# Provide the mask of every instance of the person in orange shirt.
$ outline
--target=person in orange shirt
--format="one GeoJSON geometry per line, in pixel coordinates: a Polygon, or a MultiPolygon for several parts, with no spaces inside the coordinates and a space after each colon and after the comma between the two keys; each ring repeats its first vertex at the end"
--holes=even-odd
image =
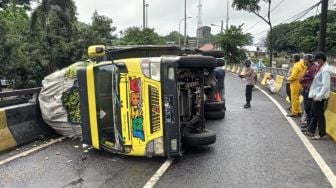
{"type": "Polygon", "coordinates": [[[297,53],[293,56],[294,64],[291,74],[287,79],[290,83],[291,97],[291,114],[286,115],[289,117],[299,117],[302,112],[302,107],[301,107],[299,99],[302,88],[302,86],[300,82],[299,82],[301,78],[306,70],[306,67],[303,61],[299,59],[301,58],[300,57],[297,53]]]}

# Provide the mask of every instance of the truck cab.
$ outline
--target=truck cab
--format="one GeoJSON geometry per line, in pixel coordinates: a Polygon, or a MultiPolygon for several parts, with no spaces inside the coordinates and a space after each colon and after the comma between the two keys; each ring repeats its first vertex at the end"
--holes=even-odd
{"type": "MultiPolygon", "coordinates": [[[[216,81],[212,73],[217,64],[216,58],[210,56],[196,55],[183,55],[178,47],[161,47],[155,46],[123,48],[107,48],[103,46],[90,46],[88,56],[96,58],[96,63],[77,70],[77,77],[79,85],[80,107],[83,135],[83,142],[91,145],[95,148],[126,155],[139,156],[166,156],[171,157],[183,155],[183,147],[209,145],[214,143],[216,139],[215,133],[205,127],[206,100],[212,97],[216,81]]],[[[224,107],[220,101],[214,105],[213,101],[210,106],[222,111],[224,107]]]]}

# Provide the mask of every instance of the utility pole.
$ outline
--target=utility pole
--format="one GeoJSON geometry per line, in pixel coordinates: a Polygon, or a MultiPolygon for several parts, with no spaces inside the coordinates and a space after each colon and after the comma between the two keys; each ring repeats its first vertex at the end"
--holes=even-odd
{"type": "Polygon", "coordinates": [[[200,39],[202,35],[202,29],[201,31],[202,23],[202,4],[201,0],[199,0],[198,11],[198,20],[196,32],[197,41],[196,48],[199,48],[200,44],[200,39]]]}
{"type": "Polygon", "coordinates": [[[223,32],[223,20],[221,20],[221,35],[223,32]]]}
{"type": "Polygon", "coordinates": [[[184,4],[185,3],[184,9],[185,7],[184,14],[184,47],[186,47],[187,41],[186,33],[187,31],[187,20],[186,5],[186,0],[185,0],[184,4]]]}
{"type": "Polygon", "coordinates": [[[318,50],[324,52],[326,52],[326,46],[325,48],[326,40],[326,34],[327,20],[328,4],[328,0],[322,0],[322,5],[320,19],[320,24],[319,39],[318,50]]]}
{"type": "Polygon", "coordinates": [[[143,28],[144,30],[146,26],[145,19],[145,0],[143,0],[143,28]]]}

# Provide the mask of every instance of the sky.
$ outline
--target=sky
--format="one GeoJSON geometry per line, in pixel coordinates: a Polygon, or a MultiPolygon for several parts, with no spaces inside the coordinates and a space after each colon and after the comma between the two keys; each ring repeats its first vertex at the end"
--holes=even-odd
{"type": "MultiPolygon", "coordinates": [[[[78,14],[78,18],[80,22],[90,23],[93,12],[97,10],[100,15],[105,15],[113,20],[113,26],[117,26],[117,32],[133,26],[143,27],[143,17],[142,0],[82,0],[75,0],[78,14]]],[[[154,28],[159,35],[168,35],[170,32],[179,30],[179,21],[184,18],[184,0],[146,0],[148,6],[148,28],[154,28]]],[[[240,11],[234,10],[231,6],[232,0],[229,0],[229,25],[238,25],[243,24],[244,32],[250,32],[254,38],[254,42],[257,43],[267,34],[268,25],[259,18],[253,14],[245,11],[240,11]]],[[[276,25],[316,4],[320,0],[273,0],[271,9],[275,9],[271,13],[271,20],[273,25],[276,25]]],[[[220,33],[220,28],[221,20],[223,20],[225,29],[227,10],[227,0],[202,0],[202,26],[208,26],[214,24],[219,26],[211,26],[212,34],[220,33]]],[[[193,17],[187,20],[187,34],[195,37],[198,19],[198,8],[199,0],[187,0],[187,17],[193,17]]],[[[314,9],[307,14],[303,19],[312,15],[320,14],[320,7],[314,9]]],[[[267,11],[267,7],[265,3],[261,3],[262,7],[261,14],[266,15],[267,11]]],[[[183,35],[184,32],[184,23],[182,20],[180,30],[183,35]]],[[[335,0],[328,0],[332,2],[335,0]]]]}

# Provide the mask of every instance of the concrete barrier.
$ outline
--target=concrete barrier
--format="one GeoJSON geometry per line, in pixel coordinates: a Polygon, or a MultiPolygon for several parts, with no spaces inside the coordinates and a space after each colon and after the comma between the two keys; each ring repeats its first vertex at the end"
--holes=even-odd
{"type": "Polygon", "coordinates": [[[246,68],[244,67],[243,66],[241,73],[239,74],[244,74],[246,72],[246,68]]]}
{"type": "Polygon", "coordinates": [[[275,79],[276,89],[276,93],[280,93],[279,92],[282,87],[284,87],[286,86],[283,86],[284,76],[276,75],[275,79]]]}
{"type": "Polygon", "coordinates": [[[39,108],[37,104],[33,103],[23,103],[25,104],[16,105],[3,108],[0,109],[0,152],[31,142],[45,136],[51,135],[56,133],[43,122],[39,108]]]}
{"type": "Polygon", "coordinates": [[[16,146],[17,144],[7,125],[7,121],[6,114],[4,110],[0,109],[0,152],[5,151],[16,146]]]}
{"type": "Polygon", "coordinates": [[[236,69],[237,71],[237,67],[238,66],[234,65],[231,70],[231,72],[235,73],[236,69]]]}
{"type": "Polygon", "coordinates": [[[239,74],[241,70],[239,69],[242,69],[238,66],[237,70],[234,72],[237,74],[239,74]]]}
{"type": "Polygon", "coordinates": [[[326,122],[326,131],[329,136],[336,142],[336,93],[332,92],[330,95],[328,102],[327,108],[325,112],[326,122]]]}

